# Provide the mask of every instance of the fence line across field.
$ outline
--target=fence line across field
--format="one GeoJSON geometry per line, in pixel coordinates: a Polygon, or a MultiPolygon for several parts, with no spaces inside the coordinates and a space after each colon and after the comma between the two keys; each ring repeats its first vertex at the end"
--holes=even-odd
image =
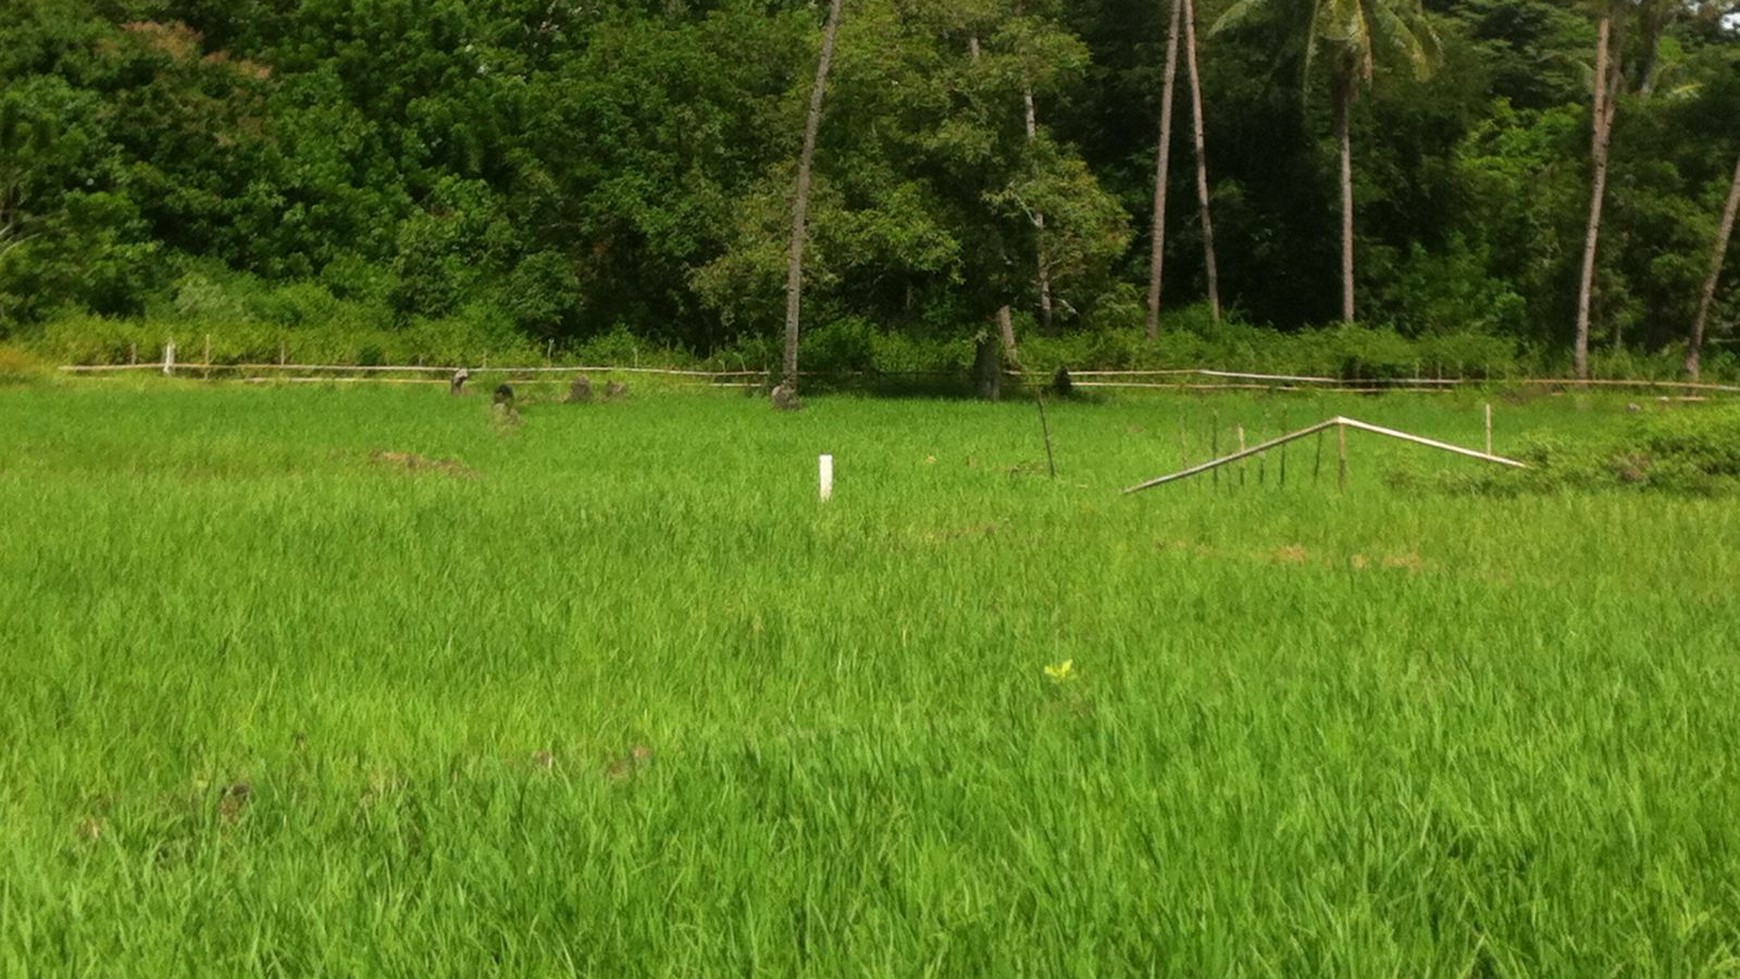
{"type": "MultiPolygon", "coordinates": [[[[173,362],[167,366],[175,370],[202,371],[392,373],[422,373],[449,375],[462,368],[454,366],[279,364],[173,362]]],[[[734,377],[765,377],[768,371],[704,371],[662,368],[588,366],[542,366],[526,367],[504,366],[466,366],[472,374],[489,373],[529,374],[590,372],[599,373],[632,373],[711,378],[734,377]]],[[[165,365],[158,363],[106,365],[68,365],[58,368],[64,373],[99,373],[142,370],[161,370],[165,365]]]]}
{"type": "MultiPolygon", "coordinates": [[[[1270,374],[1197,368],[1153,370],[1072,370],[1073,386],[1085,388],[1170,390],[1200,392],[1219,390],[1258,390],[1293,392],[1318,390],[1357,393],[1450,391],[1469,386],[1533,386],[1571,388],[1589,387],[1674,390],[1740,395],[1740,386],[1691,381],[1547,378],[1433,378],[1349,379],[1310,375],[1270,374]],[[1189,383],[1188,378],[1204,378],[1210,383],[1189,383]]],[[[258,382],[270,379],[261,375],[298,373],[389,374],[424,374],[448,377],[462,365],[372,365],[253,363],[194,363],[175,360],[175,345],[169,344],[161,362],[61,366],[60,371],[73,374],[97,374],[139,371],[222,373],[249,373],[247,380],[258,382]]],[[[749,369],[718,371],[636,366],[574,365],[489,366],[462,366],[473,374],[533,375],[587,373],[621,373],[725,381],[768,380],[773,372],[749,369]]],[[[895,371],[799,372],[808,377],[954,377],[965,372],[936,370],[932,371],[895,371]]],[[[1044,383],[1053,375],[1038,371],[1007,370],[1005,376],[1044,383]]]]}

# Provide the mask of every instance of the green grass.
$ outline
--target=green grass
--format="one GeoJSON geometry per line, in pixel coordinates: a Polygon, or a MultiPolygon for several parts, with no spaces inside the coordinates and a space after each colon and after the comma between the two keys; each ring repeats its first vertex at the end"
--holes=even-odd
{"type": "MultiPolygon", "coordinates": [[[[1620,491],[1488,499],[1392,488],[1389,468],[1481,466],[1352,433],[1350,487],[1336,491],[1332,439],[1318,480],[1310,441],[1263,469],[1122,497],[1117,489],[1177,467],[1181,424],[1199,461],[1212,417],[1262,433],[1340,413],[1474,446],[1481,441],[1478,397],[1128,399],[1051,407],[1060,478],[1047,480],[1033,405],[819,399],[795,417],[719,392],[641,392],[622,405],[528,405],[519,428],[497,426],[482,398],[374,386],[269,388],[120,382],[0,389],[0,976],[661,976],[1696,976],[1740,973],[1740,513],[1730,501],[1620,491]],[[378,450],[462,461],[474,477],[373,463],[378,450]],[[836,500],[815,501],[817,453],[837,456],[836,500]],[[1077,678],[1054,684],[1043,668],[1067,659],[1077,678]]],[[[1623,402],[1566,397],[1498,407],[1498,452],[1532,432],[1597,435],[1623,423],[1623,402]]]]}

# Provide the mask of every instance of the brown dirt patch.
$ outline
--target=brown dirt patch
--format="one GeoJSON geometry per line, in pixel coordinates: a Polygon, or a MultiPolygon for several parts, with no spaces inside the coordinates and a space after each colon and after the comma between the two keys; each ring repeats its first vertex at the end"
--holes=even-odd
{"type": "Polygon", "coordinates": [[[1404,554],[1386,556],[1383,561],[1383,566],[1388,569],[1406,571],[1410,573],[1418,573],[1425,569],[1425,561],[1418,553],[1409,552],[1404,554]]]}
{"type": "Polygon", "coordinates": [[[1288,564],[1305,564],[1309,559],[1309,555],[1305,548],[1299,545],[1290,545],[1278,549],[1272,553],[1271,557],[1278,562],[1288,564]]]}
{"type": "Polygon", "coordinates": [[[994,521],[966,527],[947,529],[937,529],[926,531],[923,536],[926,541],[932,543],[940,543],[949,541],[990,537],[999,531],[1000,525],[994,521]]]}

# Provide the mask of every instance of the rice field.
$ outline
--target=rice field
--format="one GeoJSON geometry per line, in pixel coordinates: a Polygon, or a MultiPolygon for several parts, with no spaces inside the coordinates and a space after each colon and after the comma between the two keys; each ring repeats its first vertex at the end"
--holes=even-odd
{"type": "MultiPolygon", "coordinates": [[[[1620,492],[1482,498],[1397,488],[1388,473],[1484,465],[1351,433],[1348,487],[1337,489],[1334,436],[1260,463],[1126,497],[1117,490],[1231,445],[1338,413],[1478,448],[1482,396],[1131,396],[1049,406],[1058,477],[1050,479],[1034,405],[820,397],[795,416],[719,391],[637,389],[621,404],[562,405],[535,388],[516,426],[437,388],[104,382],[0,390],[0,976],[1715,976],[1740,974],[1740,511],[1731,500],[1620,492]],[[835,499],[817,502],[817,454],[835,456],[835,499]]],[[[1495,404],[1498,453],[1528,433],[1597,434],[1624,420],[1624,399],[1569,395],[1495,404]]]]}

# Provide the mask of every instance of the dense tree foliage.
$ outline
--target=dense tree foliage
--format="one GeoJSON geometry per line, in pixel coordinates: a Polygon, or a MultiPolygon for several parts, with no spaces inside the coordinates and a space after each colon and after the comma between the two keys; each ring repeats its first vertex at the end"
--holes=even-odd
{"type": "MultiPolygon", "coordinates": [[[[612,333],[693,350],[772,349],[781,330],[793,182],[825,5],[760,0],[0,0],[0,337],[76,314],[243,313],[294,322],[341,304],[397,330],[449,319],[558,345],[612,333]]],[[[1233,316],[1290,331],[1343,317],[1341,130],[1350,142],[1357,316],[1408,335],[1486,333],[1570,359],[1591,182],[1590,134],[1598,7],[1575,0],[1384,0],[1199,0],[1197,45],[1221,298],[1233,316]]],[[[847,0],[809,202],[804,324],[839,334],[958,340],[991,331],[1004,305],[1024,333],[1138,330],[1143,324],[1155,150],[1170,4],[1164,0],[847,0]]],[[[1700,307],[1740,147],[1740,28],[1734,8],[1663,0],[1607,0],[1617,88],[1591,312],[1593,345],[1682,354],[1700,307]]],[[[1199,221],[1174,220],[1165,233],[1167,314],[1206,294],[1199,221]]],[[[1706,316],[1705,360],[1722,355],[1740,317],[1740,263],[1731,246],[1706,316]]],[[[1173,199],[1195,200],[1195,173],[1172,167],[1173,199]]],[[[1192,157],[1188,127],[1173,132],[1175,158],[1192,157]]]]}

